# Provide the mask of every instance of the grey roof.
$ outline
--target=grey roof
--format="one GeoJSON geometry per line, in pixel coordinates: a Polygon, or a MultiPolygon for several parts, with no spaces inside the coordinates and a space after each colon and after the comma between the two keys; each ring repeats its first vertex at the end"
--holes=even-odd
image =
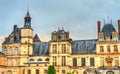
{"type": "Polygon", "coordinates": [[[5,42],[4,40],[3,44],[10,43],[20,43],[21,41],[20,32],[20,28],[15,28],[9,36],[5,38],[5,42]],[[13,36],[13,40],[11,40],[11,34],[13,36]]]}
{"type": "Polygon", "coordinates": [[[33,42],[41,42],[41,41],[38,36],[37,34],[36,34],[33,39],[33,42]]]}
{"type": "Polygon", "coordinates": [[[80,40],[72,41],[72,54],[92,54],[96,52],[96,45],[97,39],[93,39],[89,40],[80,40]]]}
{"type": "MultiPolygon", "coordinates": [[[[80,40],[72,41],[72,54],[94,54],[96,51],[95,47],[96,49],[96,45],[97,39],[93,39],[91,40],[80,40]]],[[[44,56],[49,55],[49,42],[35,42],[34,45],[33,54],[34,56],[41,55],[46,55],[44,56]]]]}
{"type": "Polygon", "coordinates": [[[37,56],[38,55],[49,55],[49,43],[47,42],[34,42],[33,49],[33,55],[37,56]]]}
{"type": "Polygon", "coordinates": [[[104,32],[104,37],[106,37],[107,36],[112,37],[112,32],[116,32],[116,31],[112,24],[105,24],[102,29],[103,34],[104,32]]]}

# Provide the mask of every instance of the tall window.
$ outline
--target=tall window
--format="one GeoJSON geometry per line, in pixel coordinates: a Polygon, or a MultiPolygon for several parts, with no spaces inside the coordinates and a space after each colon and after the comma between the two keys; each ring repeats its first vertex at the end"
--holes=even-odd
{"type": "Polygon", "coordinates": [[[57,64],[57,60],[56,56],[53,56],[53,65],[56,66],[57,64]]]}
{"type": "Polygon", "coordinates": [[[28,74],[31,74],[31,70],[28,70],[28,74]]]}
{"type": "Polygon", "coordinates": [[[12,64],[12,59],[8,59],[8,66],[11,66],[12,64]]]}
{"type": "Polygon", "coordinates": [[[62,53],[66,53],[66,45],[64,44],[62,44],[62,53]]]}
{"type": "Polygon", "coordinates": [[[10,47],[9,50],[9,55],[13,54],[12,53],[12,47],[10,47]]]}
{"type": "Polygon", "coordinates": [[[86,66],[86,62],[85,58],[81,58],[81,66],[86,66]]]}
{"type": "Polygon", "coordinates": [[[107,46],[107,52],[110,52],[110,46],[107,46]]]}
{"type": "Polygon", "coordinates": [[[18,54],[18,47],[16,47],[15,50],[15,54],[18,54]]]}
{"type": "Polygon", "coordinates": [[[63,71],[62,69],[62,74],[66,74],[64,69],[63,71]]]}
{"type": "Polygon", "coordinates": [[[94,66],[94,58],[90,58],[90,66],[94,66]]]}
{"type": "Polygon", "coordinates": [[[119,58],[117,57],[114,58],[115,64],[115,66],[119,66],[119,58]]]}
{"type": "Polygon", "coordinates": [[[102,57],[101,56],[100,61],[101,66],[104,66],[104,58],[102,57]]]}
{"type": "Polygon", "coordinates": [[[73,65],[74,67],[77,66],[77,58],[73,58],[73,65]]]}
{"type": "Polygon", "coordinates": [[[37,68],[36,73],[37,74],[39,74],[39,70],[37,68]]]}
{"type": "Polygon", "coordinates": [[[4,54],[7,54],[7,48],[4,48],[4,54]]]}
{"type": "Polygon", "coordinates": [[[63,32],[61,35],[61,40],[65,40],[65,37],[63,32]]]}
{"type": "Polygon", "coordinates": [[[14,66],[16,66],[18,62],[18,60],[16,59],[14,59],[14,66]]]}
{"type": "Polygon", "coordinates": [[[47,70],[44,70],[44,74],[47,74],[47,70]]]}
{"type": "Polygon", "coordinates": [[[53,54],[56,54],[57,52],[57,45],[53,45],[53,54]]]}
{"type": "Polygon", "coordinates": [[[114,45],[114,52],[118,52],[118,48],[117,45],[114,45]]]}
{"type": "Polygon", "coordinates": [[[62,56],[62,66],[66,66],[66,57],[64,56],[62,56]]]}
{"type": "Polygon", "coordinates": [[[100,46],[100,52],[104,52],[104,50],[103,46],[100,46]]]}

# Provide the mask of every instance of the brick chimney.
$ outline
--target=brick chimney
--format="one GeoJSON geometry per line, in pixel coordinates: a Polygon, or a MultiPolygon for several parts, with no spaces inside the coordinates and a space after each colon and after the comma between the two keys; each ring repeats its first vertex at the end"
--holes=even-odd
{"type": "Polygon", "coordinates": [[[118,21],[118,33],[120,36],[120,18],[118,21]]]}
{"type": "Polygon", "coordinates": [[[98,31],[99,34],[101,30],[101,25],[100,27],[101,23],[100,21],[97,21],[98,31]]]}

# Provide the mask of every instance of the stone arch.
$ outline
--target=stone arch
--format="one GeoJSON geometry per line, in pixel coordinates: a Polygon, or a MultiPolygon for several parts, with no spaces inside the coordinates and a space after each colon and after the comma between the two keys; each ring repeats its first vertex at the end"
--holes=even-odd
{"type": "Polygon", "coordinates": [[[12,72],[13,71],[9,70],[8,69],[7,74],[12,74],[12,72]]]}

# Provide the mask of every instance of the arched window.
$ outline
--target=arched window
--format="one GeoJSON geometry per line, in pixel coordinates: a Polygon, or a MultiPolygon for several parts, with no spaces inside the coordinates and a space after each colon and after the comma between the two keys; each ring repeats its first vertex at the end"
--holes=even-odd
{"type": "Polygon", "coordinates": [[[49,61],[49,58],[46,58],[45,61],[49,61]]]}
{"type": "Polygon", "coordinates": [[[12,47],[10,47],[9,49],[9,53],[11,56],[12,52],[12,47]]]}
{"type": "Polygon", "coordinates": [[[39,57],[38,61],[42,61],[41,57],[40,59],[39,57]]]}
{"type": "Polygon", "coordinates": [[[12,71],[10,70],[6,73],[8,74],[12,74],[12,71]]]}
{"type": "Polygon", "coordinates": [[[30,59],[30,62],[34,62],[34,59],[30,59]]]}
{"type": "Polygon", "coordinates": [[[17,46],[16,48],[15,46],[15,54],[16,54],[20,53],[17,51],[19,51],[17,46]]]}

